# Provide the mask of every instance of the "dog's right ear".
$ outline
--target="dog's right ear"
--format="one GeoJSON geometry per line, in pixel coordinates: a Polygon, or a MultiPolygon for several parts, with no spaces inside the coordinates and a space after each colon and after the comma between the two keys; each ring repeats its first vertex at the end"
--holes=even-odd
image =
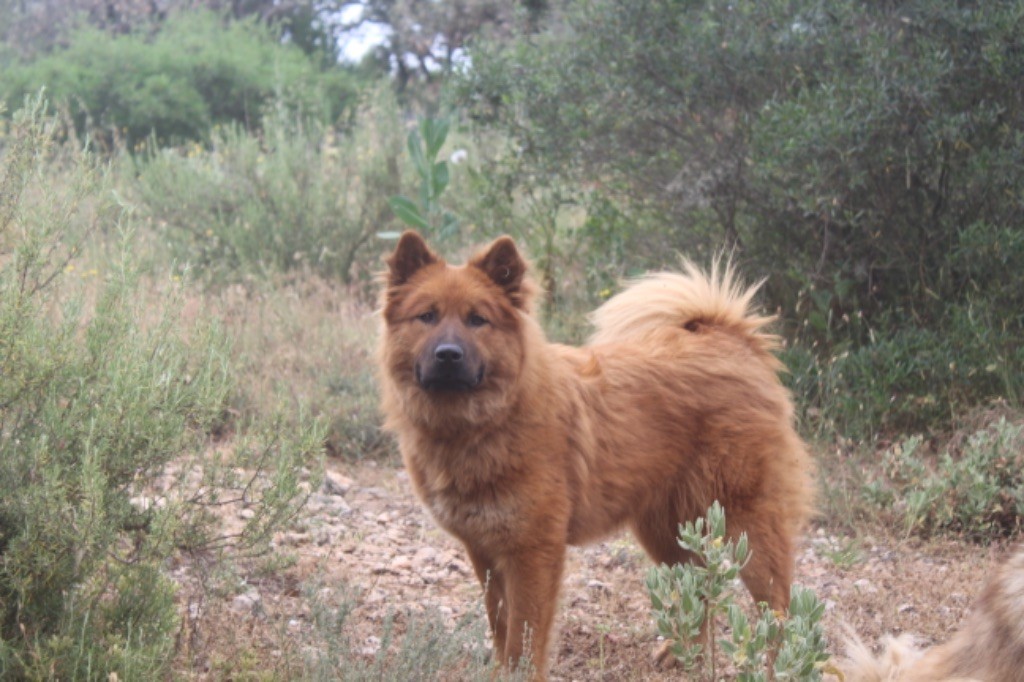
{"type": "Polygon", "coordinates": [[[437,256],[429,249],[421,236],[414,231],[409,230],[402,234],[394,251],[387,261],[388,269],[387,283],[389,287],[400,286],[409,280],[419,269],[439,261],[437,256]]]}

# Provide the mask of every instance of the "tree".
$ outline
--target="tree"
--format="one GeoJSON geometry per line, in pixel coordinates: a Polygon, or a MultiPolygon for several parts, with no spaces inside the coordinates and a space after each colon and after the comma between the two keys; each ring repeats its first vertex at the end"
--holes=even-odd
{"type": "Polygon", "coordinates": [[[504,44],[477,43],[471,51],[473,68],[462,77],[461,99],[476,120],[512,135],[516,157],[534,168],[522,181],[543,183],[554,177],[595,184],[619,203],[659,215],[647,231],[629,235],[634,252],[656,262],[674,249],[698,253],[723,246],[736,250],[752,271],[767,273],[769,303],[782,309],[788,335],[833,355],[916,329],[913,346],[932,350],[911,360],[905,376],[928,376],[927,385],[962,380],[975,395],[1020,395],[1022,356],[1014,340],[1024,329],[1024,291],[1009,284],[1024,265],[1024,238],[1018,217],[1024,208],[1024,98],[1024,1],[980,3],[914,0],[882,3],[808,0],[744,3],[711,0],[663,3],[594,0],[570,5],[539,33],[504,44]]]}
{"type": "Polygon", "coordinates": [[[114,36],[140,32],[145,34],[157,29],[173,14],[184,11],[209,10],[230,20],[252,19],[276,29],[280,37],[296,45],[309,55],[321,54],[332,64],[336,63],[337,51],[331,24],[325,18],[337,3],[314,0],[35,0],[31,2],[4,3],[3,15],[5,30],[1,38],[23,57],[38,56],[62,45],[74,30],[87,25],[114,36]]]}
{"type": "Polygon", "coordinates": [[[269,29],[252,20],[223,23],[215,13],[204,11],[177,14],[169,18],[155,34],[135,33],[112,36],[87,26],[70,33],[67,45],[37,59],[9,65],[0,86],[0,95],[13,111],[25,97],[45,86],[51,98],[66,108],[79,134],[88,134],[101,143],[125,142],[130,151],[152,135],[162,145],[209,139],[211,126],[236,123],[250,129],[258,128],[268,105],[273,103],[306,116],[334,124],[355,104],[358,79],[350,71],[339,68],[324,70],[294,46],[282,45],[269,29]]]}
{"type": "Polygon", "coordinates": [[[548,8],[548,0],[521,0],[518,4],[496,0],[368,0],[355,2],[339,2],[336,7],[340,13],[347,8],[361,8],[351,21],[338,25],[340,39],[366,24],[376,24],[386,27],[388,37],[375,49],[373,57],[384,69],[394,72],[398,89],[403,91],[413,79],[429,82],[451,72],[471,38],[485,34],[507,38],[515,25],[519,8],[536,21],[548,8]]]}

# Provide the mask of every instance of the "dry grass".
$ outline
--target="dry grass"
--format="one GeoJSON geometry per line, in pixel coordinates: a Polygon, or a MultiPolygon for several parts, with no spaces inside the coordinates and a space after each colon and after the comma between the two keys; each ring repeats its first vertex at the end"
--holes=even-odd
{"type": "Polygon", "coordinates": [[[276,281],[234,285],[203,296],[197,293],[192,305],[202,305],[207,313],[222,321],[235,344],[239,391],[232,409],[239,420],[258,420],[279,412],[311,415],[328,421],[327,454],[352,460],[387,458],[392,453],[390,442],[381,435],[374,375],[374,349],[377,321],[372,307],[344,287],[311,275],[282,277],[276,281]]]}
{"type": "MultiPolygon", "coordinates": [[[[238,573],[239,593],[254,589],[261,596],[257,608],[242,612],[234,600],[238,593],[210,594],[179,570],[184,621],[177,672],[187,679],[317,679],[323,668],[311,664],[310,656],[328,650],[346,636],[365,669],[375,663],[368,644],[381,636],[388,613],[397,613],[395,647],[401,646],[410,613],[439,607],[451,614],[436,622],[452,631],[460,617],[480,612],[479,595],[472,577],[449,568],[436,571],[437,581],[428,583],[400,563],[429,546],[446,558],[460,556],[460,549],[433,525],[414,499],[393,455],[393,445],[380,434],[373,356],[378,323],[370,303],[340,286],[306,274],[210,291],[154,274],[141,280],[139,294],[154,311],[176,300],[185,324],[205,316],[220,321],[233,339],[238,390],[231,407],[235,422],[263,421],[280,412],[314,415],[328,422],[329,469],[352,479],[353,491],[345,496],[352,508],[321,545],[314,532],[304,541],[287,541],[287,534],[322,523],[323,511],[309,511],[283,534],[276,553],[293,561],[270,571],[238,573]],[[313,594],[329,599],[326,608],[337,609],[352,599],[349,620],[335,630],[316,624],[313,594]]],[[[982,547],[951,539],[907,540],[886,533],[886,515],[864,498],[862,486],[879,462],[877,451],[844,442],[815,447],[822,471],[819,529],[807,539],[797,578],[829,603],[826,626],[837,654],[841,623],[851,624],[870,644],[886,633],[915,632],[927,643],[945,640],[955,628],[1005,544],[982,547]]],[[[621,540],[574,553],[559,614],[562,625],[554,679],[673,680],[677,675],[654,669],[647,658],[657,642],[642,581],[648,564],[632,547],[621,560],[621,540]]],[[[105,276],[102,252],[82,258],[63,283],[88,295],[105,276]]],[[[983,414],[965,420],[964,429],[971,432],[993,415],[983,414]]]]}

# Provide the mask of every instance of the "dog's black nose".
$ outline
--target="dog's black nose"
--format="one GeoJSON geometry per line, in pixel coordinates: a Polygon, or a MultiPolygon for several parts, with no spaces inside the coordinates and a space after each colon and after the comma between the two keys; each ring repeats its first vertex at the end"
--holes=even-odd
{"type": "Polygon", "coordinates": [[[437,346],[434,352],[435,360],[441,363],[458,363],[462,361],[464,357],[464,351],[459,345],[450,343],[442,343],[437,346]]]}

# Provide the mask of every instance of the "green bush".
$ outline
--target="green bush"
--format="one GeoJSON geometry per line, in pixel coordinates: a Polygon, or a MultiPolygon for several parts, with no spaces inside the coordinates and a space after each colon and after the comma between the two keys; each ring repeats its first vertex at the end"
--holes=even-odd
{"type": "Polygon", "coordinates": [[[792,345],[782,356],[790,371],[785,378],[800,403],[805,430],[822,438],[837,432],[853,438],[868,438],[877,433],[918,433],[953,424],[956,415],[1000,397],[1016,404],[1024,389],[1024,354],[1006,320],[998,320],[987,305],[971,306],[951,305],[946,314],[946,331],[910,326],[880,335],[871,334],[868,343],[825,354],[816,354],[803,345],[792,345]]]}
{"type": "Polygon", "coordinates": [[[784,618],[761,603],[758,618],[753,624],[734,600],[734,586],[750,555],[745,533],[736,540],[725,540],[725,512],[716,501],[704,517],[680,526],[678,544],[696,556],[693,564],[653,567],[648,574],[647,586],[659,632],[665,637],[671,654],[679,660],[688,674],[696,674],[700,679],[719,680],[717,653],[719,647],[735,670],[735,679],[750,682],[777,680],[820,680],[828,657],[821,618],[825,607],[811,591],[794,585],[789,612],[784,618]],[[716,624],[724,619],[729,627],[729,638],[718,639],[716,624]],[[704,632],[708,641],[700,641],[704,632]]]}
{"type": "Polygon", "coordinates": [[[374,235],[393,218],[386,199],[400,188],[396,158],[401,154],[401,135],[397,110],[389,93],[381,90],[360,112],[353,129],[346,134],[292,117],[287,111],[277,111],[265,118],[262,133],[255,134],[234,126],[215,130],[209,151],[197,145],[182,151],[168,149],[157,151],[138,162],[137,192],[145,209],[154,222],[159,235],[180,267],[191,267],[211,279],[229,280],[248,275],[308,269],[349,282],[370,273],[357,270],[359,256],[373,244],[374,235]]]}
{"type": "Polygon", "coordinates": [[[800,1],[751,3],[705,0],[701,2],[632,4],[602,0],[568,7],[539,32],[505,44],[479,41],[472,46],[473,67],[461,78],[460,99],[475,119],[510,136],[515,159],[528,171],[517,174],[507,193],[522,196],[560,185],[594,186],[623,211],[648,214],[649,221],[616,226],[628,248],[628,267],[656,263],[677,248],[691,255],[733,247],[745,271],[769,276],[764,290],[768,306],[781,312],[785,336],[811,350],[826,365],[842,355],[855,375],[882,368],[869,395],[847,400],[845,421],[861,421],[860,410],[871,412],[869,428],[898,429],[911,422],[947,428],[952,411],[997,396],[1019,402],[1024,365],[1016,341],[1024,331],[1024,290],[1016,284],[1024,264],[1024,245],[1019,224],[1024,186],[1024,105],[1017,95],[1024,87],[1024,4],[1019,0],[970,4],[916,0],[886,3],[800,1]],[[895,395],[899,414],[887,421],[878,406],[895,395]],[[918,411],[914,399],[935,399],[918,411]],[[942,384],[949,378],[960,384],[954,391],[942,384]]]}
{"type": "Polygon", "coordinates": [[[906,532],[928,536],[938,533],[953,533],[980,540],[1019,533],[1024,517],[1024,426],[1001,419],[971,434],[960,448],[949,448],[935,461],[928,456],[921,437],[908,438],[886,451],[878,477],[865,486],[864,495],[871,503],[893,511],[902,519],[906,532]]]}
{"type": "Polygon", "coordinates": [[[76,273],[74,267],[81,243],[124,219],[112,201],[106,174],[86,156],[54,146],[54,126],[37,103],[15,114],[0,160],[0,320],[0,632],[0,676],[11,679],[158,679],[169,670],[178,622],[174,587],[164,571],[168,559],[183,548],[202,553],[215,563],[226,546],[244,553],[265,551],[270,531],[295,512],[302,499],[297,473],[314,458],[323,434],[307,425],[290,437],[264,438],[253,432],[240,435],[237,446],[208,453],[208,435],[224,425],[224,409],[233,385],[229,347],[223,334],[210,324],[183,325],[170,299],[158,302],[159,313],[143,308],[139,276],[124,256],[130,248],[127,238],[117,248],[121,256],[101,272],[76,273]],[[228,503],[247,504],[255,513],[236,534],[224,535],[213,512],[228,503]]]}
{"type": "Polygon", "coordinates": [[[311,629],[303,644],[303,657],[301,679],[315,681],[369,682],[375,680],[395,680],[426,681],[442,679],[481,681],[499,679],[514,682],[528,678],[521,672],[495,677],[495,670],[488,660],[486,621],[482,613],[471,613],[452,625],[445,624],[442,614],[429,610],[420,613],[392,610],[386,616],[378,633],[380,642],[373,653],[360,652],[358,642],[352,641],[352,613],[358,605],[358,595],[344,589],[334,598],[335,591],[311,586],[306,592],[311,608],[311,629]]]}
{"type": "Polygon", "coordinates": [[[45,87],[50,98],[66,107],[78,133],[111,144],[121,141],[132,151],[152,135],[159,145],[208,140],[212,126],[234,124],[256,129],[269,105],[279,100],[293,111],[319,121],[336,123],[355,102],[357,88],[354,76],[339,67],[323,70],[298,48],[281,44],[270,30],[251,20],[225,22],[209,11],[177,13],[151,35],[141,31],[124,35],[112,35],[88,26],[73,33],[66,47],[30,62],[6,66],[0,96],[13,109],[26,96],[45,87]]]}

